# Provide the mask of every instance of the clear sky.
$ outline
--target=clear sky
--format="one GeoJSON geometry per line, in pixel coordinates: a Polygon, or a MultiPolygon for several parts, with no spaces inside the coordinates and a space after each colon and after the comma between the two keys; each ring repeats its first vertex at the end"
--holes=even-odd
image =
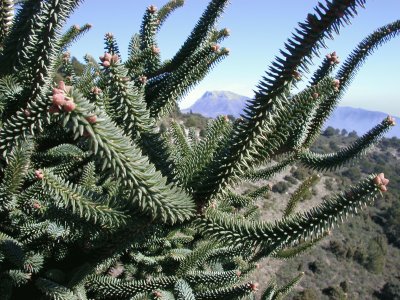
{"type": "MultiPolygon", "coordinates": [[[[282,47],[299,21],[303,21],[316,4],[315,0],[274,0],[232,0],[219,24],[220,28],[229,28],[232,34],[221,44],[231,50],[230,56],[214,68],[204,81],[189,93],[180,103],[183,108],[188,107],[206,91],[217,90],[227,90],[251,97],[256,86],[264,72],[282,47]]],[[[71,18],[67,25],[91,23],[93,28],[69,50],[81,61],[86,52],[96,57],[103,53],[103,37],[106,32],[112,32],[117,39],[122,56],[126,58],[128,44],[131,36],[139,31],[143,14],[147,6],[151,4],[160,7],[167,1],[155,0],[142,1],[122,0],[85,0],[71,18]]],[[[400,36],[384,45],[370,57],[361,69],[340,104],[350,106],[385,112],[400,117],[400,36]]],[[[329,49],[322,50],[321,54],[336,51],[342,61],[364,37],[380,26],[400,19],[400,0],[368,0],[365,9],[360,9],[357,17],[352,20],[352,25],[342,28],[340,35],[335,37],[335,40],[327,42],[329,49]]],[[[204,0],[186,0],[184,6],[173,13],[163,27],[158,36],[159,45],[163,59],[171,58],[180,47],[201,15],[208,2],[204,0]]],[[[315,66],[321,61],[316,57],[315,66]]]]}

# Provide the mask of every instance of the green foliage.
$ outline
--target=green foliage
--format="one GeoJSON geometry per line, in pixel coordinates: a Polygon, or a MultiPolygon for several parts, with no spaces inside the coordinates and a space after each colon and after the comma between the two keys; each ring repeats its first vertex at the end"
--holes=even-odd
{"type": "MultiPolygon", "coordinates": [[[[312,60],[324,46],[325,39],[348,23],[365,0],[337,0],[319,4],[294,33],[259,84],[255,96],[248,104],[243,116],[236,120],[226,115],[206,122],[195,114],[180,115],[177,109],[179,100],[230,52],[217,44],[230,34],[226,29],[217,29],[215,25],[228,4],[228,0],[212,0],[180,49],[170,60],[162,61],[156,35],[172,13],[184,3],[172,0],[159,10],[152,5],[146,9],[138,35],[134,34],[129,44],[128,59],[123,60],[113,34],[105,34],[105,52],[98,61],[88,55],[82,65],[66,51],[68,47],[90,29],[91,25],[73,26],[62,35],[61,28],[81,1],[29,0],[20,3],[14,12],[13,1],[0,1],[0,292],[4,299],[191,299],[252,299],[259,286],[247,279],[262,258],[271,257],[287,260],[311,248],[348,215],[369,204],[388,188],[383,174],[370,174],[352,186],[327,198],[318,206],[304,212],[294,213],[296,204],[307,197],[309,189],[319,179],[308,170],[333,170],[365,153],[394,123],[390,116],[347,147],[328,154],[316,153],[310,148],[318,135],[322,125],[344,91],[355,72],[371,50],[399,34],[400,22],[394,22],[379,29],[365,40],[350,56],[336,77],[331,76],[337,62],[333,53],[324,59],[309,85],[297,93],[293,88],[312,60]],[[260,206],[256,205],[271,188],[266,181],[293,164],[301,164],[290,179],[292,184],[305,180],[291,196],[283,218],[274,222],[261,222],[260,206]],[[240,188],[242,181],[264,181],[256,190],[243,192],[240,188]],[[184,121],[169,120],[168,114],[184,121]],[[360,46],[369,47],[362,53],[360,46]]],[[[370,253],[357,255],[360,263],[379,273],[383,265],[379,255],[387,249],[384,240],[369,240],[370,253]]],[[[273,283],[263,293],[263,299],[281,299],[301,280],[302,273],[280,287],[273,283]]],[[[283,181],[271,189],[282,193],[289,190],[290,185],[283,181]]]]}

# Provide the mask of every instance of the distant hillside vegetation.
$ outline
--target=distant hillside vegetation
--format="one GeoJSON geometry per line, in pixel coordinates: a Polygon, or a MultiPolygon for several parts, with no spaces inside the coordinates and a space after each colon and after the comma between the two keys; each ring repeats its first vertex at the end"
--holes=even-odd
{"type": "MultiPolygon", "coordinates": [[[[250,98],[228,91],[208,91],[190,107],[181,111],[184,113],[197,113],[207,117],[215,118],[219,115],[231,115],[235,117],[239,117],[245,107],[246,103],[250,98]]],[[[366,110],[365,109],[348,107],[337,107],[326,123],[326,127],[331,126],[334,128],[343,129],[347,130],[348,132],[355,131],[360,135],[365,133],[375,125],[382,121],[387,115],[386,113],[366,110]]],[[[395,136],[400,138],[400,126],[396,126],[385,135],[389,137],[395,136]]],[[[396,117],[397,124],[400,124],[400,118],[396,117]]]]}

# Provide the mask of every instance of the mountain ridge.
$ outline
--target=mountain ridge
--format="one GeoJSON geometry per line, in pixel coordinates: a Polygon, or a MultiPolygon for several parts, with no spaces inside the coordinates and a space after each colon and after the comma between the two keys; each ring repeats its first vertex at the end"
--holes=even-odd
{"type": "MultiPolygon", "coordinates": [[[[246,103],[251,98],[229,91],[206,91],[193,105],[188,108],[180,110],[184,113],[198,113],[206,117],[216,118],[219,115],[232,115],[235,117],[239,117],[242,113],[246,103]]],[[[376,124],[380,123],[388,114],[377,111],[372,111],[361,108],[357,108],[346,106],[338,106],[330,116],[323,128],[330,126],[334,128],[347,130],[348,132],[355,131],[360,135],[364,134],[376,124]]],[[[395,126],[384,136],[389,137],[395,136],[400,138],[400,126],[395,126]]],[[[400,124],[400,117],[394,116],[397,124],[400,124]]]]}

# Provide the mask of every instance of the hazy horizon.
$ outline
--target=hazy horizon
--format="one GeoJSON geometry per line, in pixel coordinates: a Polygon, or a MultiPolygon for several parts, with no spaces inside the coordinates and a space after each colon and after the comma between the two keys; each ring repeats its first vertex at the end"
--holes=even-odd
{"type": "MultiPolygon", "coordinates": [[[[206,91],[213,90],[227,90],[252,98],[252,92],[279,51],[290,36],[299,21],[303,21],[318,1],[301,1],[283,0],[278,3],[262,0],[243,1],[232,0],[221,20],[218,28],[230,28],[231,34],[221,45],[231,50],[230,56],[212,70],[209,75],[180,102],[180,108],[188,107],[206,91]]],[[[96,58],[103,53],[103,38],[105,33],[111,32],[116,36],[123,59],[127,58],[127,50],[130,37],[139,30],[143,14],[148,5],[153,4],[160,7],[168,1],[157,0],[139,3],[120,0],[114,0],[112,5],[103,5],[97,0],[86,0],[72,16],[67,25],[91,23],[94,27],[71,47],[71,54],[81,60],[87,52],[96,58]]],[[[400,116],[400,94],[397,88],[400,63],[397,50],[400,49],[400,38],[394,38],[376,51],[361,68],[340,104],[342,106],[356,107],[400,116]]],[[[399,18],[400,0],[389,0],[367,1],[366,9],[359,9],[359,16],[353,19],[352,24],[343,28],[333,41],[327,40],[328,49],[321,49],[321,57],[330,52],[336,51],[343,62],[352,49],[366,36],[379,27],[399,18]]],[[[208,1],[185,0],[185,6],[173,12],[158,35],[159,47],[161,51],[162,59],[169,59],[178,50],[190,32],[207,5],[208,1]]],[[[314,65],[318,66],[321,59],[314,59],[314,65]]]]}

